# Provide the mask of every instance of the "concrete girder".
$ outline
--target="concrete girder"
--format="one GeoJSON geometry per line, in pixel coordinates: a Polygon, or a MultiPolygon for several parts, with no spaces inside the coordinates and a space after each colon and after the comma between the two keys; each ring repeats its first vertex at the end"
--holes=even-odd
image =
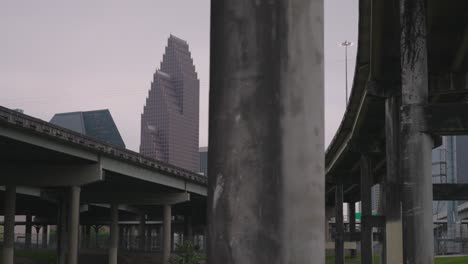
{"type": "Polygon", "coordinates": [[[1,164],[2,171],[6,175],[0,179],[0,185],[13,184],[26,186],[45,187],[79,186],[103,180],[104,178],[103,172],[99,163],[95,164],[75,164],[59,165],[37,164],[32,163],[27,166],[20,164],[1,164]]]}
{"type": "Polygon", "coordinates": [[[92,192],[94,193],[87,192],[83,192],[81,199],[82,203],[113,204],[111,203],[134,205],[172,205],[185,202],[190,201],[190,193],[168,193],[164,194],[158,193],[144,193],[130,192],[126,193],[118,192],[92,192]]]}
{"type": "Polygon", "coordinates": [[[29,133],[13,128],[0,126],[0,136],[5,137],[39,147],[61,153],[71,156],[90,161],[97,162],[99,161],[99,155],[93,152],[80,148],[75,147],[56,140],[54,140],[46,136],[39,136],[35,133],[29,133]]]}
{"type": "Polygon", "coordinates": [[[181,178],[171,175],[165,175],[159,172],[132,164],[122,162],[119,160],[114,159],[103,156],[100,161],[104,170],[113,172],[149,182],[159,184],[197,194],[205,196],[207,195],[207,191],[205,186],[191,182],[181,178]]]}
{"type": "Polygon", "coordinates": [[[420,108],[423,113],[426,122],[420,123],[421,127],[418,129],[422,132],[438,135],[468,135],[468,103],[451,103],[449,104],[429,104],[422,106],[417,105],[409,107],[416,108],[420,108]]]}
{"type": "Polygon", "coordinates": [[[464,200],[468,200],[468,184],[433,184],[433,200],[436,201],[451,201],[464,200]]]}

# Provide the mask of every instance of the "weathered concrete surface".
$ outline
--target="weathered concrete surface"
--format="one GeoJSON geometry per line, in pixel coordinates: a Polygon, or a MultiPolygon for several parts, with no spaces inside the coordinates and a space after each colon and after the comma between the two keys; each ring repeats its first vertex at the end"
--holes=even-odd
{"type": "Polygon", "coordinates": [[[208,220],[209,224],[208,263],[272,264],[287,263],[303,264],[313,262],[319,264],[325,261],[324,225],[325,213],[324,189],[323,100],[323,0],[237,1],[212,0],[211,28],[210,133],[208,220]]]}
{"type": "Polygon", "coordinates": [[[108,263],[111,264],[117,264],[118,251],[119,239],[119,232],[118,217],[119,219],[118,205],[116,204],[112,204],[111,207],[111,214],[110,216],[111,220],[110,235],[109,252],[109,256],[108,263]]]}
{"type": "Polygon", "coordinates": [[[336,221],[335,226],[336,224],[335,245],[335,264],[344,264],[344,227],[343,204],[343,185],[337,183],[335,193],[335,216],[336,221]]]}
{"type": "Polygon", "coordinates": [[[68,236],[68,240],[69,250],[67,260],[67,264],[77,264],[78,260],[78,244],[79,236],[78,238],[79,224],[79,215],[80,197],[80,193],[81,189],[77,186],[72,186],[69,190],[69,215],[68,236]]]}
{"type": "Polygon", "coordinates": [[[384,213],[386,218],[385,233],[385,264],[403,264],[403,243],[401,205],[401,177],[399,168],[400,156],[399,137],[400,139],[400,120],[399,116],[400,102],[397,96],[392,96],[386,99],[385,105],[386,157],[387,169],[383,184],[384,188],[384,213]]]}
{"type": "Polygon", "coordinates": [[[361,220],[361,264],[373,264],[372,230],[372,226],[370,222],[370,218],[372,217],[371,190],[372,186],[372,165],[370,159],[367,155],[362,154],[360,161],[361,194],[362,217],[361,220]]]}
{"type": "Polygon", "coordinates": [[[431,152],[433,143],[429,135],[419,132],[419,128],[424,126],[417,122],[424,122],[424,114],[420,107],[411,107],[428,103],[428,76],[426,30],[426,13],[424,0],[400,0],[401,46],[401,82],[402,86],[401,95],[402,104],[401,117],[401,171],[403,180],[402,203],[404,263],[419,264],[430,264],[434,262],[433,257],[434,246],[433,241],[432,198],[431,152]]]}
{"type": "Polygon", "coordinates": [[[172,209],[171,205],[164,205],[163,210],[163,230],[164,234],[163,235],[163,250],[162,263],[164,264],[168,264],[170,256],[171,248],[173,241],[171,229],[172,221],[172,209]]]}
{"type": "Polygon", "coordinates": [[[12,185],[7,185],[5,190],[4,213],[4,229],[3,248],[3,252],[2,259],[4,264],[13,264],[14,256],[14,236],[15,222],[16,200],[16,186],[12,185]]]}

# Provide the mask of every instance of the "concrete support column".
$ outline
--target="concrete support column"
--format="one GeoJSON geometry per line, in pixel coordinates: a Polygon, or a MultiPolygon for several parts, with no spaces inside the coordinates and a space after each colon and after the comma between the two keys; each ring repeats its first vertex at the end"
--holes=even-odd
{"type": "Polygon", "coordinates": [[[69,197],[69,220],[68,241],[69,249],[67,261],[67,264],[77,264],[78,260],[78,245],[79,239],[78,235],[79,231],[79,218],[80,196],[80,187],[76,186],[71,186],[69,192],[70,190],[69,197]]]}
{"type": "Polygon", "coordinates": [[[372,227],[369,222],[369,218],[372,217],[371,191],[372,185],[372,169],[370,160],[368,156],[363,154],[361,157],[360,165],[361,183],[361,202],[362,206],[361,229],[361,264],[372,264],[373,262],[372,231],[372,227]]]}
{"type": "Polygon", "coordinates": [[[164,233],[163,229],[163,225],[160,225],[158,231],[158,238],[159,248],[162,252],[163,248],[163,240],[164,242],[163,236],[164,238],[163,231],[164,233]]]}
{"type": "Polygon", "coordinates": [[[208,262],[228,264],[239,263],[252,263],[261,264],[272,263],[321,264],[325,262],[324,226],[325,214],[324,152],[323,139],[324,130],[323,79],[323,0],[235,1],[211,0],[211,41],[209,157],[208,219],[209,223],[208,262]]]}
{"type": "Polygon", "coordinates": [[[169,262],[170,255],[171,251],[171,242],[172,244],[171,235],[171,230],[172,214],[172,210],[171,205],[164,205],[163,212],[163,228],[164,232],[163,239],[164,239],[163,244],[163,264],[168,264],[169,262]]]}
{"type": "Polygon", "coordinates": [[[396,96],[392,96],[386,99],[385,106],[386,116],[385,114],[386,143],[386,159],[387,169],[383,185],[384,186],[383,193],[384,199],[383,208],[386,222],[385,227],[385,234],[384,249],[385,255],[383,260],[384,264],[403,264],[403,236],[402,225],[401,202],[401,183],[400,168],[399,164],[400,160],[400,139],[400,99],[396,96]]]}
{"type": "Polygon", "coordinates": [[[430,136],[419,131],[425,119],[421,106],[428,103],[428,76],[426,28],[426,0],[400,0],[400,22],[401,36],[400,40],[401,62],[401,98],[402,102],[401,113],[401,170],[403,181],[402,194],[403,241],[404,263],[419,264],[434,264],[434,250],[432,202],[433,196],[432,190],[431,153],[433,143],[430,136]]]}
{"type": "Polygon", "coordinates": [[[122,225],[123,226],[119,226],[119,246],[120,248],[124,248],[125,235],[125,231],[126,227],[122,225]]]}
{"type": "MultiPolygon", "coordinates": [[[[351,233],[355,233],[356,231],[356,209],[355,202],[353,201],[348,203],[349,222],[349,232],[351,233]]],[[[356,257],[356,250],[352,249],[350,252],[350,254],[352,257],[356,257]]]]}
{"type": "Polygon", "coordinates": [[[30,247],[31,249],[32,239],[32,216],[30,212],[29,211],[26,215],[25,232],[25,248],[29,249],[30,247]]]}
{"type": "Polygon", "coordinates": [[[57,252],[58,264],[65,264],[66,260],[66,255],[68,247],[67,234],[68,234],[67,227],[67,214],[68,216],[67,210],[68,206],[67,205],[67,200],[68,200],[66,196],[63,196],[59,202],[58,214],[57,229],[57,252]]]}
{"type": "Polygon", "coordinates": [[[145,235],[146,216],[143,212],[143,214],[140,214],[139,222],[138,237],[139,237],[138,246],[140,250],[144,250],[145,248],[145,240],[146,236],[145,235]]]}
{"type": "Polygon", "coordinates": [[[109,264],[117,264],[118,254],[119,229],[118,222],[118,205],[112,203],[111,208],[111,220],[110,233],[109,254],[109,264]]]}
{"type": "Polygon", "coordinates": [[[335,242],[335,264],[344,264],[344,228],[343,205],[343,184],[337,184],[335,191],[335,219],[336,219],[335,223],[336,227],[335,242]]]}
{"type": "Polygon", "coordinates": [[[48,246],[48,225],[43,225],[42,228],[42,248],[47,248],[48,246]]]}
{"type": "Polygon", "coordinates": [[[15,236],[14,232],[15,226],[16,199],[16,186],[12,185],[8,185],[5,187],[4,220],[4,236],[2,262],[4,264],[14,264],[14,242],[15,236]]]}
{"type": "Polygon", "coordinates": [[[188,213],[186,213],[184,217],[184,241],[191,241],[193,244],[193,233],[192,220],[192,216],[188,213]]]}

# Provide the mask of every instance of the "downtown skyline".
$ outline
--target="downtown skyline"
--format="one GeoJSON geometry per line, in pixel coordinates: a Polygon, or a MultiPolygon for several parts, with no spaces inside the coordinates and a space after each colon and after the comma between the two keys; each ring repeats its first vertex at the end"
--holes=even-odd
{"type": "MultiPolygon", "coordinates": [[[[12,1],[0,0],[0,31],[7,41],[0,43],[0,84],[3,94],[0,105],[11,108],[20,108],[40,119],[49,120],[56,113],[109,108],[127,146],[131,150],[138,151],[140,142],[140,117],[151,80],[150,76],[154,73],[164,49],[168,35],[173,34],[187,40],[190,45],[200,81],[200,146],[207,146],[208,131],[209,49],[209,20],[210,12],[209,1],[199,1],[192,3],[180,1],[144,1],[133,3],[122,1],[83,1],[72,3],[50,0],[47,6],[34,1],[12,1]],[[182,2],[187,8],[180,9],[182,2]]],[[[344,109],[344,50],[338,44],[346,39],[355,42],[357,35],[357,0],[349,1],[331,0],[325,2],[325,92],[326,146],[330,142],[341,120],[344,109]]],[[[348,80],[351,88],[357,44],[349,49],[348,66],[348,80]]]]}

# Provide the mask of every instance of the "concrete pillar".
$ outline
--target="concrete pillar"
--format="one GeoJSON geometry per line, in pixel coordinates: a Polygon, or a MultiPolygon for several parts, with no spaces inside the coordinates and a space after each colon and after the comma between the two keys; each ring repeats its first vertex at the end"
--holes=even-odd
{"type": "Polygon", "coordinates": [[[384,245],[385,257],[383,260],[384,264],[403,264],[403,239],[401,205],[401,179],[399,161],[400,163],[400,120],[399,116],[401,103],[398,97],[395,95],[386,99],[385,106],[386,152],[386,158],[387,170],[384,179],[383,188],[383,194],[384,198],[383,207],[386,222],[385,225],[385,238],[384,245]]]}
{"type": "MultiPolygon", "coordinates": [[[[348,203],[349,222],[349,232],[352,233],[356,232],[356,209],[355,202],[353,201],[348,203]]],[[[351,251],[350,249],[350,254],[352,257],[356,257],[356,250],[352,249],[351,251]]]]}
{"type": "Polygon", "coordinates": [[[138,235],[139,239],[138,243],[140,251],[145,249],[145,220],[146,216],[145,214],[141,214],[139,218],[139,224],[138,235]]]}
{"type": "Polygon", "coordinates": [[[91,225],[86,225],[85,227],[86,239],[85,243],[85,247],[88,248],[91,246],[91,225]]]}
{"type": "Polygon", "coordinates": [[[313,262],[319,264],[325,261],[324,227],[325,211],[324,157],[323,52],[323,0],[236,1],[212,0],[211,10],[210,133],[208,216],[209,225],[208,262],[228,264],[237,263],[291,263],[300,264],[313,262]]]}
{"type": "Polygon", "coordinates": [[[42,238],[41,245],[42,243],[42,248],[47,248],[48,246],[48,225],[43,225],[42,228],[42,238]]]}
{"type": "Polygon", "coordinates": [[[335,212],[336,218],[335,224],[336,228],[335,241],[335,264],[344,264],[344,228],[343,205],[343,184],[337,184],[335,191],[335,212]]]}
{"type": "Polygon", "coordinates": [[[126,227],[122,225],[123,226],[119,226],[119,246],[120,248],[124,248],[125,234],[124,236],[125,232],[125,229],[126,227]]]}
{"type": "Polygon", "coordinates": [[[159,249],[162,250],[163,250],[164,237],[163,239],[164,236],[163,233],[164,233],[163,229],[163,225],[160,225],[158,231],[158,237],[159,249]]]}
{"type": "Polygon", "coordinates": [[[184,215],[184,241],[191,241],[193,244],[193,232],[192,221],[192,217],[189,212],[184,215]]]}
{"type": "Polygon", "coordinates": [[[30,212],[29,211],[26,215],[25,232],[25,248],[29,249],[30,247],[31,249],[32,239],[32,216],[30,212]]]}
{"type": "Polygon", "coordinates": [[[400,0],[400,22],[401,36],[400,40],[401,64],[401,98],[402,102],[401,113],[401,171],[403,180],[402,201],[404,263],[419,264],[430,264],[434,263],[433,221],[432,206],[433,192],[432,194],[431,153],[433,143],[430,136],[419,131],[425,119],[421,105],[428,103],[428,69],[427,60],[426,17],[425,0],[400,0]]]}
{"type": "Polygon", "coordinates": [[[152,243],[152,227],[151,225],[147,225],[146,228],[146,249],[147,251],[151,251],[152,243]]]}
{"type": "Polygon", "coordinates": [[[117,264],[118,254],[119,229],[118,222],[118,205],[112,203],[111,208],[111,220],[110,233],[109,254],[109,264],[117,264]]]}
{"type": "Polygon", "coordinates": [[[79,229],[79,218],[80,196],[80,187],[76,186],[70,187],[69,199],[69,220],[68,241],[69,249],[67,261],[67,264],[77,264],[78,260],[78,245],[79,239],[78,235],[79,229]]]}
{"type": "Polygon", "coordinates": [[[16,186],[12,185],[8,185],[5,187],[4,220],[4,236],[2,262],[4,264],[14,264],[14,242],[15,236],[14,232],[15,226],[16,197],[16,186]]]}
{"type": "Polygon", "coordinates": [[[162,263],[164,264],[168,264],[169,262],[170,255],[171,251],[171,241],[172,243],[171,236],[171,232],[172,214],[171,205],[164,205],[163,212],[163,228],[164,232],[163,239],[164,239],[163,244],[163,259],[162,263]]]}
{"type": "Polygon", "coordinates": [[[371,191],[372,185],[372,169],[370,159],[366,154],[362,154],[360,163],[361,185],[361,202],[362,206],[361,229],[361,264],[373,264],[372,239],[372,227],[369,222],[369,217],[372,217],[371,191]]]}
{"type": "Polygon", "coordinates": [[[67,214],[68,216],[67,210],[68,206],[67,197],[63,196],[59,201],[57,229],[57,255],[58,261],[57,259],[58,264],[65,264],[66,260],[66,255],[68,250],[68,246],[67,235],[68,234],[67,227],[67,214]]]}

